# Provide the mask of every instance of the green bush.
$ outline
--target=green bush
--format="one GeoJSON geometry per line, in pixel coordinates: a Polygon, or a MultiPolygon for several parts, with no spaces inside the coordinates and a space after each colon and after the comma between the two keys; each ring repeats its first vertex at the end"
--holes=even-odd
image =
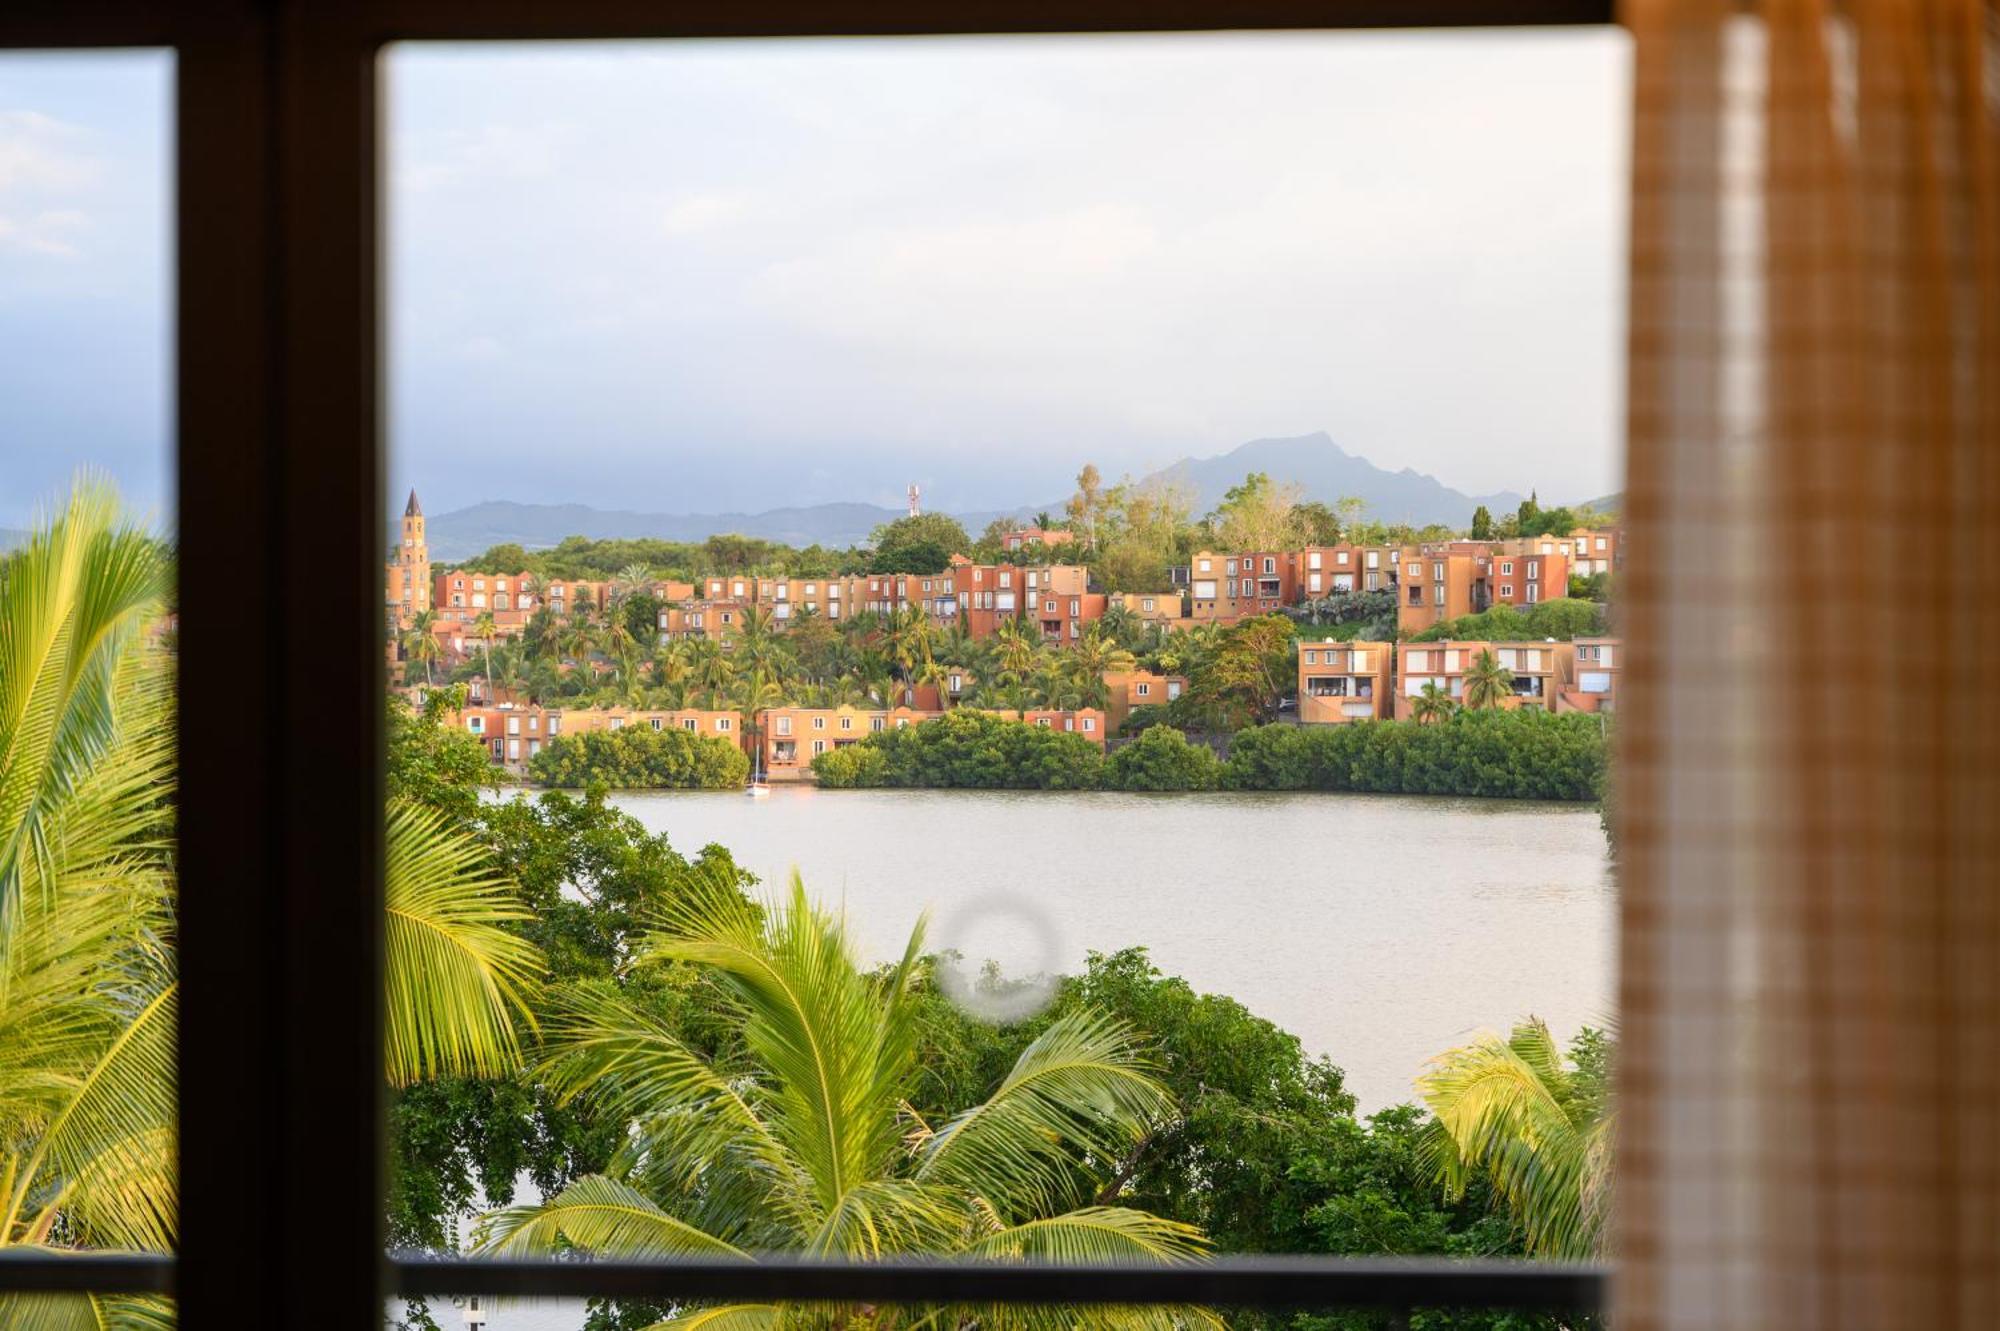
{"type": "Polygon", "coordinates": [[[1237,732],[1222,783],[1229,789],[1344,791],[1586,801],[1598,798],[1606,767],[1607,740],[1599,716],[1523,711],[1458,712],[1447,722],[1375,721],[1336,726],[1272,725],[1237,732]]]}
{"type": "Polygon", "coordinates": [[[702,737],[674,727],[654,730],[646,726],[628,726],[620,729],[560,737],[550,740],[528,765],[532,779],[543,786],[576,788],[598,783],[614,788],[723,789],[743,784],[749,772],[749,760],[732,742],[716,737],[702,737]]]}
{"type": "Polygon", "coordinates": [[[874,733],[861,742],[817,756],[812,766],[822,785],[833,788],[886,787],[943,787],[1047,789],[1096,789],[1102,784],[1103,756],[1094,744],[1080,735],[963,709],[917,725],[874,733]]]}
{"type": "Polygon", "coordinates": [[[1190,791],[1215,789],[1221,779],[1222,763],[1206,745],[1190,744],[1181,731],[1165,726],[1148,727],[1139,739],[1113,752],[1105,762],[1104,783],[1108,788],[1132,791],[1190,791]]]}
{"type": "Polygon", "coordinates": [[[1440,623],[1410,637],[1410,641],[1461,640],[1516,641],[1551,639],[1563,641],[1600,634],[1604,628],[1604,606],[1594,601],[1560,597],[1521,608],[1511,604],[1497,604],[1480,613],[1440,623]]]}

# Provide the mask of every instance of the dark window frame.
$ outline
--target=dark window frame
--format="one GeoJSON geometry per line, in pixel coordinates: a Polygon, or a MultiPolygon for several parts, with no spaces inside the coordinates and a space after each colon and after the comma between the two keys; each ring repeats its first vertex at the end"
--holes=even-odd
{"type": "Polygon", "coordinates": [[[390,1262],[383,1255],[381,606],[382,514],[378,53],[392,41],[1574,25],[1612,23],[1612,0],[1242,0],[957,0],[921,6],[902,0],[689,0],[94,0],[16,0],[0,8],[0,48],[168,47],[175,51],[176,420],[181,586],[180,964],[182,979],[179,1256],[0,1256],[0,1291],[174,1291],[185,1327],[230,1326],[251,1309],[311,1300],[317,1326],[378,1327],[389,1292],[468,1292],[897,1300],[1097,1301],[1407,1308],[1437,1304],[1581,1310],[1601,1305],[1607,1276],[1598,1266],[1245,1258],[1194,1268],[969,1268],[945,1262],[704,1264],[390,1262]],[[310,616],[280,614],[271,634],[233,635],[245,583],[273,607],[310,572],[323,589],[310,616]],[[304,731],[291,720],[307,698],[328,723],[304,731]]]}

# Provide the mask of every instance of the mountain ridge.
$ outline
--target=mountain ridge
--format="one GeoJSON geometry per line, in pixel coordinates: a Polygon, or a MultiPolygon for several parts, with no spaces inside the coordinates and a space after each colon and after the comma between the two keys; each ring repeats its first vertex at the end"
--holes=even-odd
{"type": "MultiPolygon", "coordinates": [[[[497,498],[435,515],[427,526],[434,561],[445,562],[469,558],[497,544],[514,543],[529,549],[549,548],[572,536],[605,539],[648,537],[696,543],[717,534],[737,534],[796,545],[846,546],[863,542],[876,527],[904,515],[901,509],[860,501],[782,507],[755,513],[670,513],[599,509],[583,504],[533,504],[497,498]]],[[[1194,494],[1198,512],[1210,511],[1249,472],[1262,471],[1281,483],[1298,483],[1307,498],[1329,503],[1352,495],[1366,501],[1371,519],[1422,526],[1436,523],[1462,528],[1482,503],[1496,515],[1516,509],[1525,496],[1509,490],[1482,495],[1467,494],[1409,466],[1393,472],[1339,447],[1325,431],[1252,440],[1224,453],[1204,458],[1184,457],[1139,479],[1138,483],[1183,480],[1194,494]]],[[[998,510],[952,512],[974,534],[996,517],[1060,510],[1059,501],[998,510]]],[[[396,529],[393,517],[388,525],[392,543],[396,529]]]]}

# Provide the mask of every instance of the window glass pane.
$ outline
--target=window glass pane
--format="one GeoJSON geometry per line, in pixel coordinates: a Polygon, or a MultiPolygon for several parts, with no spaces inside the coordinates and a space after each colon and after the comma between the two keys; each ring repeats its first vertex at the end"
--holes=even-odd
{"type": "Polygon", "coordinates": [[[1226,1252],[1527,1254],[1529,1226],[1484,1180],[1455,1192],[1425,1145],[1456,1070],[1505,1053],[1482,1035],[1545,1017],[1582,1135],[1595,1120],[1611,1004],[1612,873],[1596,806],[1616,692],[1577,675],[1575,640],[1605,639],[1615,553],[1597,570],[1557,548],[1616,534],[1626,51],[1611,32],[1221,36],[394,48],[386,57],[392,511],[385,514],[385,648],[392,700],[392,835],[450,848],[455,966],[392,982],[392,1041],[408,1050],[396,1101],[392,1243],[498,1253],[816,1250],[1176,1257],[1191,1243],[1226,1252]],[[1021,1229],[1102,1206],[1110,1228],[1021,1229]]]}
{"type": "MultiPolygon", "coordinates": [[[[0,1254],[102,1250],[172,1251],[176,1231],[173,665],[176,645],[170,433],[171,58],[161,51],[77,54],[0,53],[0,578],[0,1223],[0,1254]]],[[[0,1325],[139,1324],[172,1310],[159,1298],[0,1295],[0,1325]]]]}

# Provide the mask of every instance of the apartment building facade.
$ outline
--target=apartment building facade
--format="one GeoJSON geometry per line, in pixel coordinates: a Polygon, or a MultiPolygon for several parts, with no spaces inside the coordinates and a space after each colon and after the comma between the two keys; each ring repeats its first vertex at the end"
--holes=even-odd
{"type": "Polygon", "coordinates": [[[1441,640],[1397,645],[1396,718],[1411,719],[1416,698],[1428,684],[1435,684],[1455,703],[1464,704],[1466,676],[1482,653],[1492,652],[1499,666],[1512,676],[1508,692],[1497,704],[1502,709],[1538,708],[1553,711],[1566,682],[1575,680],[1575,649],[1572,643],[1551,640],[1498,642],[1487,641],[1441,640]]]}
{"type": "Polygon", "coordinates": [[[1337,594],[1384,591],[1395,584],[1400,551],[1397,547],[1360,545],[1343,543],[1329,546],[1309,546],[1299,553],[1298,594],[1301,602],[1317,600],[1337,594]]]}
{"type": "Polygon", "coordinates": [[[1364,640],[1345,642],[1327,639],[1318,642],[1303,640],[1297,643],[1298,719],[1303,724],[1338,724],[1390,718],[1394,713],[1393,671],[1396,653],[1395,644],[1364,640]]]}
{"type": "Polygon", "coordinates": [[[1613,637],[1578,637],[1573,644],[1573,674],[1559,684],[1554,711],[1559,712],[1610,713],[1616,710],[1619,678],[1623,663],[1624,645],[1621,639],[1613,637]]]}
{"type": "Polygon", "coordinates": [[[1196,623],[1232,624],[1261,614],[1275,613],[1299,602],[1299,578],[1300,552],[1260,551],[1231,553],[1204,550],[1195,552],[1191,562],[1189,616],[1196,623]]]}

